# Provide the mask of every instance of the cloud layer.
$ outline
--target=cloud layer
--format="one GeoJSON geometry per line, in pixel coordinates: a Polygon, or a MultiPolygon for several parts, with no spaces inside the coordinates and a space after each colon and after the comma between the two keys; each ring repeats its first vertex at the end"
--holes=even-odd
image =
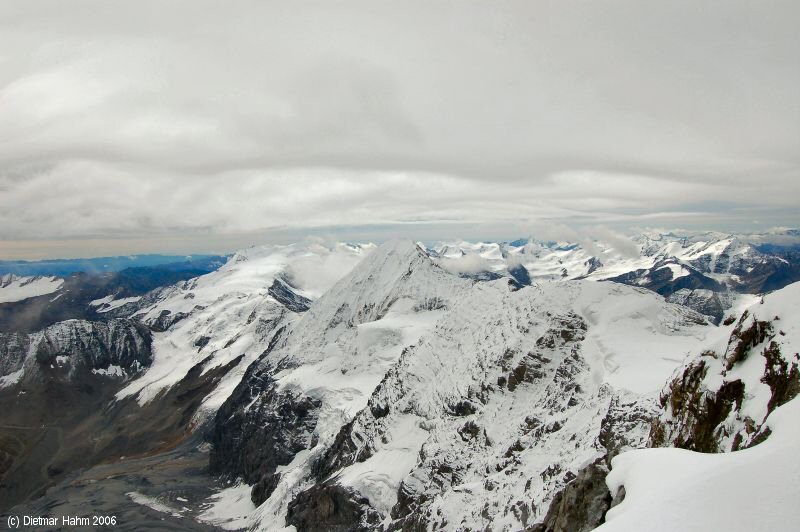
{"type": "Polygon", "coordinates": [[[197,2],[72,2],[68,10],[62,3],[14,0],[0,4],[0,239],[7,249],[35,249],[34,241],[164,239],[293,229],[299,232],[336,227],[392,226],[405,229],[423,224],[523,224],[542,220],[586,224],[709,224],[715,226],[761,223],[797,225],[800,190],[800,63],[800,10],[795,2],[643,2],[628,0],[610,3],[517,2],[197,2]]]}

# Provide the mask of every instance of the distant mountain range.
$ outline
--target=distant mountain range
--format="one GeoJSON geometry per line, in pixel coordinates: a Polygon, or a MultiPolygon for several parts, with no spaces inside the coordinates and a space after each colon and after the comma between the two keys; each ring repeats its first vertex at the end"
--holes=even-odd
{"type": "MultiPolygon", "coordinates": [[[[118,271],[77,271],[63,275],[48,275],[20,276],[16,274],[0,274],[0,331],[32,332],[67,319],[103,320],[112,317],[112,305],[102,303],[103,299],[132,300],[152,290],[214,271],[224,264],[228,258],[220,256],[201,256],[188,259],[184,256],[180,262],[169,262],[147,266],[126,267],[118,271]]],[[[51,262],[41,263],[31,263],[35,270],[52,272],[51,262]]],[[[81,261],[66,261],[70,263],[61,270],[80,266],[81,261]]],[[[155,262],[157,256],[146,256],[148,258],[131,262],[155,262]]],[[[126,262],[121,258],[115,263],[108,263],[120,266],[126,262]]],[[[103,259],[90,259],[97,262],[103,259]]]]}
{"type": "Polygon", "coordinates": [[[120,271],[127,268],[142,267],[160,267],[164,269],[169,268],[175,270],[207,268],[211,265],[224,263],[225,257],[217,255],[191,255],[185,256],[152,254],[123,256],[70,259],[55,259],[31,261],[17,260],[0,260],[0,275],[7,274],[13,274],[17,276],[54,276],[63,277],[77,272],[90,273],[104,273],[120,271]]]}

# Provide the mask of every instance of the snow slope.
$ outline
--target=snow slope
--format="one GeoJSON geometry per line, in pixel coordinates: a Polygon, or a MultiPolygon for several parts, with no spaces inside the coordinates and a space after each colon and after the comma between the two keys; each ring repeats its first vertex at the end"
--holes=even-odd
{"type": "MultiPolygon", "coordinates": [[[[447,529],[481,529],[491,522],[497,530],[515,530],[534,523],[545,510],[550,499],[582,466],[604,450],[598,440],[602,425],[628,423],[627,445],[644,446],[649,426],[646,414],[654,408],[654,397],[677,363],[705,338],[710,328],[700,314],[667,302],[653,292],[623,285],[587,281],[545,282],[518,290],[504,278],[481,283],[450,272],[411,243],[395,242],[382,245],[292,323],[274,348],[257,361],[250,380],[242,380],[240,406],[227,404],[222,423],[236,407],[253,431],[291,404],[302,405],[306,420],[314,421],[307,447],[273,470],[254,461],[255,481],[270,484],[266,500],[251,516],[251,525],[264,530],[279,530],[291,519],[296,498],[314,484],[329,480],[352,497],[366,497],[373,526],[417,518],[447,529]]],[[[236,457],[238,451],[223,439],[213,445],[236,457]]]]}
{"type": "Polygon", "coordinates": [[[714,454],[671,448],[656,448],[622,453],[614,459],[607,483],[612,494],[624,486],[625,496],[623,503],[609,511],[606,524],[597,530],[616,532],[640,530],[669,531],[677,530],[694,531],[718,530],[735,531],[795,529],[800,516],[797,500],[800,495],[800,461],[796,458],[800,452],[800,400],[794,398],[798,385],[797,367],[800,362],[800,315],[797,311],[800,282],[763,297],[762,301],[750,306],[736,325],[721,328],[730,334],[730,342],[720,339],[707,345],[702,355],[694,357],[676,371],[676,379],[665,389],[666,409],[661,422],[668,439],[682,444],[691,429],[696,437],[699,418],[720,407],[701,409],[691,405],[686,408],[671,399],[674,394],[685,396],[684,390],[674,384],[680,381],[705,405],[724,405],[725,390],[742,389],[741,394],[730,399],[729,414],[710,428],[722,451],[734,451],[714,454]],[[700,381],[696,385],[691,383],[694,368],[703,368],[700,381]]]}
{"type": "Polygon", "coordinates": [[[598,528],[598,532],[638,532],[645,529],[654,532],[705,532],[709,531],[746,532],[757,530],[795,530],[800,519],[800,485],[797,481],[800,476],[800,423],[800,401],[794,400],[775,410],[769,418],[768,425],[772,432],[766,441],[752,448],[723,454],[706,454],[680,449],[646,449],[624,453],[614,459],[613,469],[607,480],[611,493],[616,493],[621,486],[625,486],[625,500],[607,513],[607,523],[598,528]]]}
{"type": "Polygon", "coordinates": [[[11,274],[0,276],[0,303],[5,303],[21,301],[33,297],[49,294],[57,291],[64,282],[61,278],[46,276],[20,277],[11,274]]]}
{"type": "MultiPolygon", "coordinates": [[[[234,362],[239,356],[243,357],[205,400],[201,408],[201,416],[213,414],[238,383],[247,367],[266,347],[272,334],[283,325],[295,319],[298,314],[288,298],[295,298],[299,301],[317,296],[370,252],[373,246],[335,245],[329,248],[313,243],[304,245],[254,247],[238,252],[219,270],[163,290],[158,290],[139,301],[140,309],[133,314],[144,322],[165,330],[154,333],[154,361],[146,373],[118,393],[119,398],[134,396],[143,404],[154,399],[163,391],[179,382],[195,366],[202,364],[202,372],[234,362]],[[274,287],[277,279],[280,287],[289,287],[277,293],[274,287]]],[[[118,301],[102,301],[103,305],[114,305],[118,301]]]]}

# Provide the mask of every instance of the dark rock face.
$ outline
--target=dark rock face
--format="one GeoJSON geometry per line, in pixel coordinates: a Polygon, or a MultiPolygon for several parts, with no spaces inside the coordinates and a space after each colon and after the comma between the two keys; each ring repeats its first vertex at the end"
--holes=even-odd
{"type": "Polygon", "coordinates": [[[779,345],[773,341],[763,352],[766,362],[765,371],[761,381],[770,387],[772,394],[768,406],[768,412],[772,412],[776,408],[795,398],[800,392],[800,373],[798,369],[798,357],[796,353],[791,366],[782,355],[779,345]]]}
{"type": "Polygon", "coordinates": [[[370,505],[366,498],[333,482],[328,482],[316,485],[298,495],[293,501],[289,503],[286,522],[296,527],[298,531],[307,532],[352,532],[376,530],[380,528],[381,517],[370,505]]]}
{"type": "Polygon", "coordinates": [[[640,269],[614,277],[608,280],[634,286],[640,286],[656,292],[664,296],[668,296],[681,290],[694,290],[701,289],[716,292],[724,292],[727,288],[720,283],[696,270],[687,267],[689,274],[678,278],[673,278],[673,274],[670,268],[666,267],[667,263],[659,263],[650,269],[640,269]]]}
{"type": "Polygon", "coordinates": [[[22,367],[25,357],[29,349],[31,340],[29,334],[19,333],[0,333],[0,376],[8,375],[18,370],[22,367]]]}
{"type": "Polygon", "coordinates": [[[523,265],[519,265],[508,270],[510,276],[521,285],[525,286],[531,284],[531,280],[530,275],[527,269],[523,265]]]}
{"type": "Polygon", "coordinates": [[[173,313],[168,310],[163,310],[156,319],[149,324],[151,329],[157,332],[163,332],[168,330],[173,325],[186,318],[189,314],[182,312],[173,313]]]}
{"type": "MultiPolygon", "coordinates": [[[[137,320],[115,319],[107,322],[91,322],[79,320],[71,320],[53,325],[38,333],[28,334],[18,333],[0,334],[0,374],[8,374],[21,368],[29,350],[33,349],[36,363],[43,366],[55,364],[58,358],[60,366],[66,363],[72,373],[79,371],[103,370],[115,365],[124,370],[127,376],[132,376],[149,366],[152,360],[152,334],[148,328],[137,320]]],[[[31,367],[36,372],[36,366],[31,367]]]]}
{"type": "Polygon", "coordinates": [[[603,267],[603,263],[596,257],[592,257],[583,264],[588,267],[587,274],[590,274],[598,269],[603,267]]]}
{"type": "Polygon", "coordinates": [[[605,480],[610,470],[611,460],[625,448],[642,448],[646,443],[646,428],[652,424],[656,414],[655,409],[633,399],[626,400],[615,395],[610,402],[608,411],[602,421],[598,442],[603,455],[577,472],[575,478],[556,494],[542,522],[528,528],[528,532],[589,532],[605,522],[605,515],[609,509],[619,503],[624,494],[624,487],[616,496],[609,493],[605,480]],[[641,435],[643,439],[637,439],[637,435],[641,435]]]}
{"type": "Polygon", "coordinates": [[[80,353],[79,363],[84,362],[90,369],[105,369],[112,365],[119,366],[134,373],[150,365],[152,358],[152,334],[144,324],[134,320],[116,319],[106,323],[70,321],[55,325],[43,331],[43,336],[36,349],[36,358],[44,364],[58,356],[73,356],[80,353]]]}
{"type": "Polygon", "coordinates": [[[342,468],[357,462],[366,460],[373,454],[372,449],[368,446],[360,445],[354,440],[353,433],[354,420],[351,420],[340,429],[333,443],[323,454],[319,459],[312,464],[312,472],[317,479],[324,480],[330,475],[342,468]]]}
{"type": "Polygon", "coordinates": [[[299,313],[307,311],[311,304],[310,300],[296,293],[291,285],[282,279],[277,278],[269,288],[268,293],[279,302],[291,311],[299,313]]]}
{"type": "Polygon", "coordinates": [[[29,379],[25,377],[17,385],[0,389],[0,403],[9,407],[0,411],[0,426],[17,428],[0,431],[0,511],[21,502],[40,497],[46,489],[74,471],[106,462],[115,462],[124,457],[133,458],[167,452],[192,436],[194,416],[203,400],[218,384],[220,379],[241,361],[241,357],[226,365],[203,371],[208,359],[193,367],[184,379],[150,403],[141,406],[134,398],[115,400],[115,395],[126,381],[83,371],[66,375],[62,368],[45,365],[29,379]]]}
{"type": "Polygon", "coordinates": [[[579,471],[575,479],[568,484],[564,489],[555,496],[543,522],[528,528],[528,532],[590,532],[605,522],[605,516],[612,504],[612,497],[605,483],[605,478],[609,471],[607,456],[603,456],[579,471]]]}
{"type": "Polygon", "coordinates": [[[699,313],[713,318],[713,323],[718,325],[724,317],[726,309],[730,308],[730,299],[726,293],[702,289],[681,289],[667,296],[667,301],[685,306],[699,313]]]}
{"type": "Polygon", "coordinates": [[[607,454],[606,463],[610,465],[610,460],[618,454],[625,448],[641,448],[646,446],[648,430],[658,413],[654,404],[647,402],[642,402],[631,399],[627,400],[620,396],[614,396],[609,404],[609,408],[601,423],[598,441],[607,454]]]}
{"type": "Polygon", "coordinates": [[[749,314],[745,311],[731,335],[728,345],[728,349],[725,356],[725,370],[731,370],[735,364],[743,362],[746,359],[753,347],[763,342],[772,331],[771,323],[764,321],[760,321],[756,319],[748,320],[749,314]]]}
{"type": "Polygon", "coordinates": [[[240,384],[218,412],[208,438],[213,445],[210,457],[210,469],[212,473],[244,477],[247,482],[255,485],[252,494],[253,502],[260,505],[271,493],[277,481],[275,473],[278,466],[289,464],[297,453],[309,447],[316,424],[319,400],[278,391],[271,376],[272,368],[268,366],[261,367],[257,361],[248,370],[240,384]]]}
{"type": "Polygon", "coordinates": [[[680,377],[672,381],[669,385],[668,392],[661,395],[661,407],[670,409],[678,418],[679,431],[672,432],[671,438],[667,436],[668,432],[658,423],[654,424],[651,440],[652,446],[670,446],[708,453],[720,452],[720,425],[734,409],[739,410],[744,397],[745,385],[741,380],[726,382],[716,391],[704,390],[702,385],[707,369],[703,360],[689,366],[680,377]]]}
{"type": "Polygon", "coordinates": [[[728,374],[753,356],[761,356],[764,360],[764,369],[760,381],[770,387],[771,396],[766,407],[766,414],[800,394],[800,372],[798,368],[798,354],[789,360],[782,354],[775,330],[776,322],[759,320],[746,311],[732,332],[724,356],[711,351],[686,365],[680,375],[669,382],[659,400],[667,415],[654,421],[650,435],[650,446],[671,446],[703,452],[723,452],[753,445],[765,437],[761,427],[762,419],[753,419],[741,413],[743,401],[747,399],[746,384],[740,379],[731,378],[728,374]],[[706,378],[713,364],[722,365],[721,379],[717,378],[715,387],[709,389],[706,378]]]}

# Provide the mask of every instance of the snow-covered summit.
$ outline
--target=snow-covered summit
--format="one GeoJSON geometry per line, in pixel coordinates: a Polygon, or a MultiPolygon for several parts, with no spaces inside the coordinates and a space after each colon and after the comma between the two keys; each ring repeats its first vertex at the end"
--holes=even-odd
{"type": "MultiPolygon", "coordinates": [[[[410,243],[383,243],[272,340],[217,415],[212,456],[214,471],[232,471],[254,485],[253,498],[262,506],[251,516],[253,525],[270,531],[290,522],[301,528],[316,497],[340,497],[347,506],[364,496],[370,505],[354,511],[367,523],[405,521],[413,507],[415,518],[479,527],[487,518],[510,530],[533,523],[552,496],[584,462],[597,453],[596,439],[613,403],[625,402],[631,410],[645,409],[681,357],[685,357],[706,334],[707,320],[690,310],[668,303],[649,290],[587,280],[539,284],[522,288],[503,278],[479,282],[440,266],[440,258],[410,243]],[[576,450],[561,453],[556,472],[541,476],[553,463],[553,453],[569,443],[576,450]],[[490,480],[494,487],[491,494],[477,487],[490,480]],[[314,481],[322,492],[305,492],[314,481]],[[524,448],[508,450],[517,439],[524,448]],[[444,465],[453,471],[442,477],[444,465]]],[[[647,432],[643,425],[625,441],[642,446],[647,432]]]]}

